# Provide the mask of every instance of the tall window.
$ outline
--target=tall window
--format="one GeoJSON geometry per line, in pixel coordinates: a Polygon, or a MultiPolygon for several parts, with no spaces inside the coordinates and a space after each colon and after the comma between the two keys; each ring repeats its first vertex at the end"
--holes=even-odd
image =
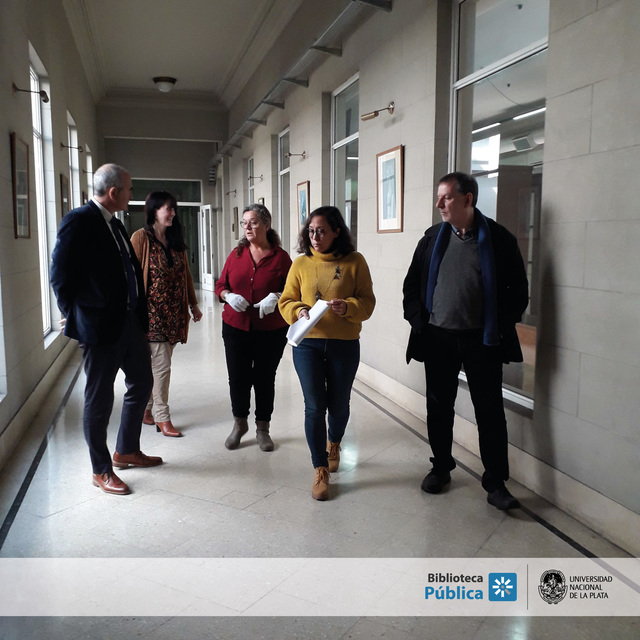
{"type": "Polygon", "coordinates": [[[254,165],[254,158],[249,158],[247,162],[247,168],[248,190],[248,204],[251,204],[255,202],[254,165]]]}
{"type": "Polygon", "coordinates": [[[347,225],[350,229],[353,239],[357,242],[358,221],[357,217],[358,185],[359,111],[359,84],[357,78],[353,78],[333,92],[332,109],[332,153],[333,203],[343,214],[347,225]]]}
{"type": "Polygon", "coordinates": [[[88,146],[86,146],[85,151],[85,163],[86,167],[85,170],[87,182],[87,188],[88,198],[91,199],[93,195],[93,161],[91,152],[88,146]]]}
{"type": "Polygon", "coordinates": [[[451,155],[455,169],[473,173],[479,184],[478,208],[487,216],[499,222],[516,236],[527,269],[530,287],[530,302],[522,322],[517,327],[524,354],[524,363],[511,363],[504,368],[505,393],[514,392],[513,399],[527,405],[533,397],[536,337],[538,320],[539,234],[545,113],[546,55],[549,15],[549,0],[530,0],[524,4],[503,0],[458,0],[458,49],[455,56],[456,72],[452,101],[456,124],[451,155]]]}
{"type": "Polygon", "coordinates": [[[70,184],[69,195],[69,209],[73,209],[81,205],[80,173],[78,132],[74,120],[68,111],[67,113],[68,126],[67,128],[69,160],[69,180],[70,184]]]}
{"type": "Polygon", "coordinates": [[[48,173],[45,169],[46,145],[50,147],[51,133],[51,114],[49,105],[45,106],[40,97],[39,91],[43,89],[49,92],[49,87],[44,85],[41,74],[31,64],[30,69],[30,86],[32,93],[31,98],[34,158],[35,191],[36,201],[39,257],[43,332],[45,336],[49,334],[52,328],[49,271],[48,225],[46,200],[45,177],[48,173]]]}
{"type": "Polygon", "coordinates": [[[287,129],[278,136],[278,216],[278,228],[284,249],[290,252],[290,222],[291,218],[290,205],[290,157],[287,155],[290,150],[290,144],[289,129],[287,129]]]}

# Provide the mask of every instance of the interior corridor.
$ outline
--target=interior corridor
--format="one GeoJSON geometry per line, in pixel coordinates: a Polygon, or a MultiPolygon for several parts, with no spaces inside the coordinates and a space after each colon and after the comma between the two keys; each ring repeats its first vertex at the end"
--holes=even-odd
{"type": "MultiPolygon", "coordinates": [[[[163,457],[165,464],[155,468],[118,471],[133,493],[122,497],[106,495],[92,485],[89,458],[81,427],[84,380],[78,352],[9,464],[0,472],[0,558],[241,558],[391,558],[630,557],[620,549],[511,480],[509,487],[524,507],[505,514],[488,505],[479,481],[480,466],[478,458],[454,444],[457,467],[448,490],[439,496],[422,493],[419,484],[430,467],[424,422],[357,381],[352,396],[352,413],[343,444],[340,470],[331,476],[331,500],[321,503],[311,499],[313,471],[304,435],[302,395],[288,346],[277,376],[276,409],[271,423],[275,452],[261,453],[251,430],[236,451],[228,451],[223,444],[232,424],[221,333],[220,306],[210,293],[199,293],[205,318],[190,329],[189,342],[175,349],[170,400],[173,424],[184,432],[184,438],[166,438],[148,426],[143,427],[142,451],[163,457]]],[[[285,596],[272,593],[259,597],[247,608],[234,608],[232,601],[219,605],[216,618],[199,616],[196,600],[185,604],[186,617],[119,617],[100,610],[101,579],[95,578],[96,617],[0,617],[0,639],[44,638],[72,640],[76,638],[330,638],[442,639],[541,638],[638,638],[637,618],[403,617],[314,617],[311,597],[308,617],[270,618],[269,599],[285,596]]],[[[109,447],[113,450],[124,384],[119,377],[109,433],[109,447]]],[[[154,597],[151,593],[139,593],[141,603],[154,597]]]]}

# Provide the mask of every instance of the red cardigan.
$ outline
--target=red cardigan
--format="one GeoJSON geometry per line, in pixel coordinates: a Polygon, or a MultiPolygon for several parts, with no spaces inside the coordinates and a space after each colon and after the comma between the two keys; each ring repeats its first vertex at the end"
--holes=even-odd
{"type": "Polygon", "coordinates": [[[291,265],[291,260],[287,252],[278,246],[268,255],[255,264],[248,248],[244,248],[238,257],[235,248],[228,257],[220,277],[215,284],[215,292],[221,302],[220,294],[225,290],[242,295],[251,305],[245,312],[239,313],[233,310],[230,305],[225,303],[222,316],[223,321],[235,328],[246,331],[252,330],[263,331],[275,330],[287,326],[277,307],[274,312],[260,319],[258,310],[252,306],[259,302],[270,293],[283,291],[289,269],[291,265]]]}

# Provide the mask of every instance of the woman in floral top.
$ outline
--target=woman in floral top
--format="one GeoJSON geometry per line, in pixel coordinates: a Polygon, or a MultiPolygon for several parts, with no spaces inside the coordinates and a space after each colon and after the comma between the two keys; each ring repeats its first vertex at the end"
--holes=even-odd
{"type": "Polygon", "coordinates": [[[172,354],[176,343],[187,341],[190,309],[194,322],[198,322],[202,316],[195,293],[181,226],[176,214],[177,202],[169,192],[157,191],[149,194],[145,203],[147,226],[135,232],[130,239],[142,266],[149,313],[149,328],[148,339],[150,344],[154,382],[153,391],[143,418],[144,424],[156,424],[157,430],[166,436],[179,437],[183,434],[172,425],[168,401],[172,354]],[[151,410],[155,403],[155,420],[151,410]]]}

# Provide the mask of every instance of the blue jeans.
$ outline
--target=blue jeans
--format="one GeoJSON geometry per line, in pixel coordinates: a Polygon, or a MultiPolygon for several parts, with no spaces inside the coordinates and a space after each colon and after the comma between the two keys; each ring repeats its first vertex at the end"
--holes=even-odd
{"type": "Polygon", "coordinates": [[[350,414],[350,396],[353,383],[359,365],[360,355],[360,340],[346,340],[305,338],[298,347],[293,347],[293,362],[301,384],[305,405],[305,433],[314,467],[328,467],[326,414],[328,410],[328,435],[331,442],[341,442],[350,414]]]}

